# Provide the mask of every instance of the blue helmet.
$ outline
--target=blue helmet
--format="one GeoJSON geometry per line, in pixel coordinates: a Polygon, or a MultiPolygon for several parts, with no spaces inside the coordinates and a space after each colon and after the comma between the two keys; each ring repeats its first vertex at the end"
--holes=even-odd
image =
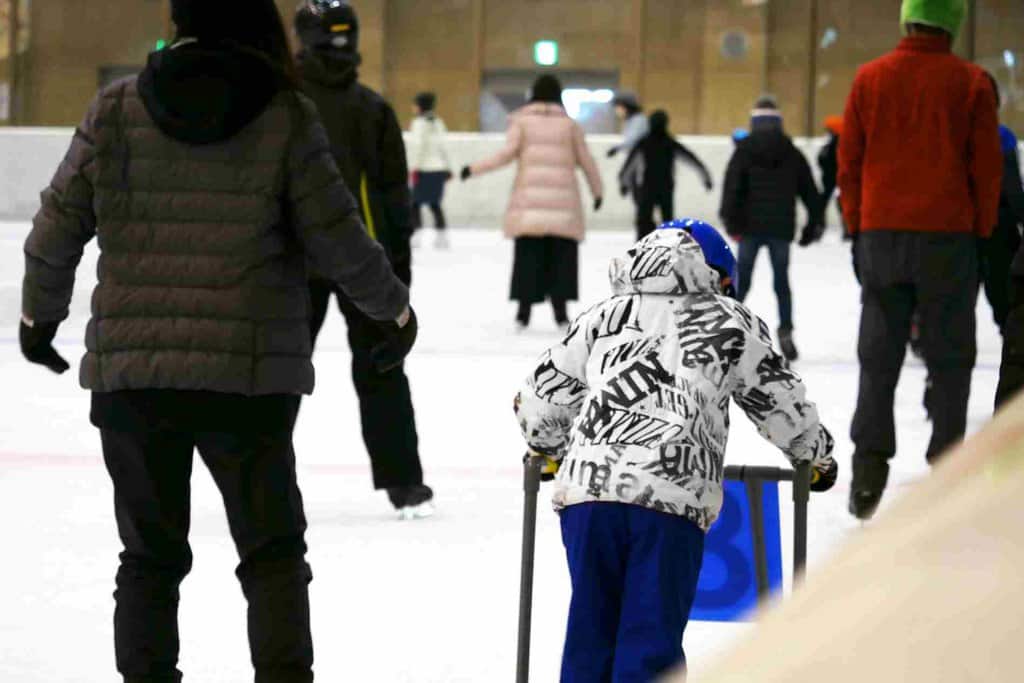
{"type": "Polygon", "coordinates": [[[678,229],[687,231],[701,247],[707,264],[720,273],[724,281],[723,285],[726,295],[735,297],[735,291],[739,284],[736,259],[729,245],[716,228],[705,222],[694,219],[678,219],[663,224],[657,229],[678,229]]]}

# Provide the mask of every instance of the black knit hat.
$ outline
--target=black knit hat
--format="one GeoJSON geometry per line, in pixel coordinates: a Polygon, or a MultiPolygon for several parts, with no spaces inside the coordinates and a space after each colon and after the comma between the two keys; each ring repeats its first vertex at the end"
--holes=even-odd
{"type": "Polygon", "coordinates": [[[531,102],[561,103],[562,99],[562,85],[558,78],[550,74],[543,74],[536,79],[531,90],[531,102]]]}
{"type": "Polygon", "coordinates": [[[423,112],[429,112],[434,110],[436,105],[436,95],[432,92],[421,92],[414,97],[414,102],[419,109],[423,112]]]}

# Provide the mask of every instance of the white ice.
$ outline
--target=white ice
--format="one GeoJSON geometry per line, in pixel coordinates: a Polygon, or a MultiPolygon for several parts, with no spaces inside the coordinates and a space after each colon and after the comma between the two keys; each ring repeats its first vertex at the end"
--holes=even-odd
{"type": "MultiPolygon", "coordinates": [[[[534,328],[523,334],[513,333],[513,306],[506,300],[512,247],[493,230],[456,230],[448,252],[422,247],[416,253],[414,301],[422,321],[421,341],[408,363],[427,482],[436,489],[438,515],[426,521],[398,522],[383,493],[372,492],[366,453],[360,436],[342,319],[332,314],[316,358],[317,394],[304,403],[296,435],[300,480],[308,517],[317,680],[325,681],[442,682],[511,680],[514,671],[521,515],[521,443],[511,409],[513,394],[536,356],[558,336],[548,308],[536,309],[534,328]]],[[[88,394],[78,388],[74,371],[58,377],[22,361],[16,341],[25,224],[0,224],[0,358],[3,394],[0,419],[0,680],[18,683],[115,681],[112,640],[113,580],[119,547],[112,510],[112,489],[101,461],[98,434],[88,423],[88,394]]],[[[793,253],[796,340],[802,354],[798,367],[836,440],[842,478],[834,491],[814,498],[810,510],[810,572],[859,528],[845,511],[851,447],[847,435],[858,380],[855,350],[859,305],[847,247],[832,233],[822,245],[793,253]]],[[[242,596],[233,574],[236,560],[218,494],[197,459],[192,500],[192,542],[196,565],[181,589],[181,668],[189,681],[251,681],[242,596]]],[[[543,499],[538,534],[533,666],[535,681],[556,681],[568,598],[568,579],[555,516],[543,499]]],[[[908,359],[896,405],[900,447],[886,503],[928,472],[923,457],[929,430],[921,404],[925,370],[908,359]]],[[[971,431],[989,419],[1001,345],[986,302],[978,308],[980,352],[970,407],[971,431]]],[[[593,232],[581,251],[582,299],[576,311],[606,296],[607,259],[630,245],[632,232],[593,232]]],[[[691,623],[684,641],[694,681],[748,626],[691,623]]],[[[80,358],[96,255],[92,246],[82,264],[71,319],[60,329],[58,348],[72,360],[80,358]]],[[[728,452],[729,463],[784,464],[784,459],[758,436],[738,412],[728,452]]],[[[774,328],[777,317],[767,256],[761,255],[749,304],[774,328]]],[[[789,523],[788,491],[782,491],[784,525],[789,523]]],[[[791,537],[784,526],[784,552],[791,537]]]]}

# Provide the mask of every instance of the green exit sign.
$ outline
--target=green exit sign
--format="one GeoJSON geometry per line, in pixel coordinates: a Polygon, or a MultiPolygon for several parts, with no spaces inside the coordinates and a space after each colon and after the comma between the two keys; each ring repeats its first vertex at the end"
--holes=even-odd
{"type": "Polygon", "coordinates": [[[556,66],[559,62],[559,46],[557,42],[552,40],[542,40],[534,43],[534,60],[537,65],[544,66],[556,66]]]}

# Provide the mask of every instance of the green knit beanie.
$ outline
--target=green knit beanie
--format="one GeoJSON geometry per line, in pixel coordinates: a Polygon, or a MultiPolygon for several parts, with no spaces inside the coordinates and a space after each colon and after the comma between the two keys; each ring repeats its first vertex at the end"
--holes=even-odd
{"type": "Polygon", "coordinates": [[[935,27],[950,33],[955,39],[957,37],[966,14],[965,0],[903,0],[900,21],[902,27],[914,23],[935,27]]]}

